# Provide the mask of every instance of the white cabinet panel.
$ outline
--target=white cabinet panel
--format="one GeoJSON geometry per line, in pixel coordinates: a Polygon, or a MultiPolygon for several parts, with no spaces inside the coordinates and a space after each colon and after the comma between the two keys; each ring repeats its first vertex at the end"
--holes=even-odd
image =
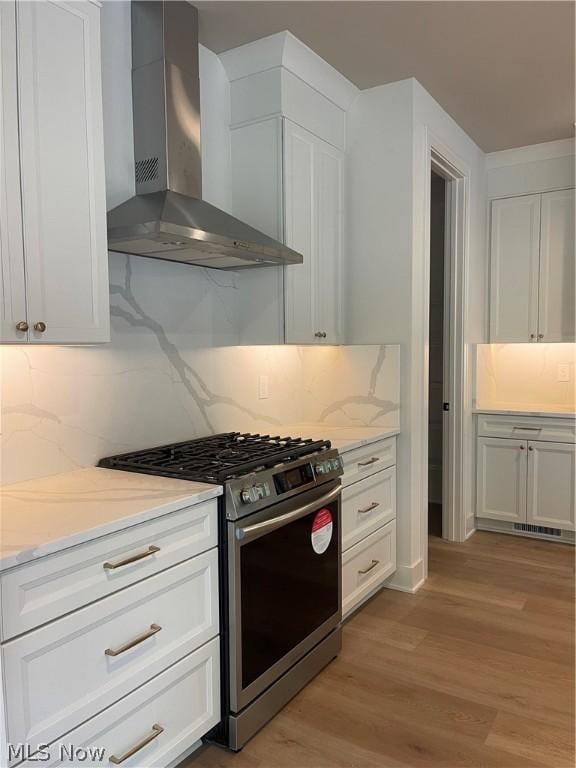
{"type": "Polygon", "coordinates": [[[396,570],[396,521],[393,520],[343,553],[342,566],[342,596],[343,600],[342,609],[343,616],[347,615],[379,587],[396,570]]]}
{"type": "Polygon", "coordinates": [[[477,442],[477,501],[476,516],[483,518],[488,518],[513,522],[524,522],[526,518],[527,445],[525,440],[486,438],[480,437],[477,442]]]}
{"type": "Polygon", "coordinates": [[[16,4],[11,2],[0,2],[0,9],[0,342],[25,342],[28,338],[27,330],[18,330],[17,325],[23,323],[21,328],[25,328],[27,318],[25,296],[25,283],[20,184],[18,121],[16,26],[16,4]]]}
{"type": "Polygon", "coordinates": [[[344,487],[342,494],[342,549],[345,551],[396,517],[396,466],[375,473],[359,482],[344,487]]]}
{"type": "Polygon", "coordinates": [[[218,550],[213,549],[45,626],[4,644],[2,650],[8,717],[8,734],[11,742],[49,743],[105,708],[218,634],[218,550]]]}
{"type": "Polygon", "coordinates": [[[576,467],[576,445],[531,441],[528,444],[528,478],[527,523],[557,528],[571,531],[575,530],[575,512],[576,498],[575,489],[576,467]]]}
{"type": "Polygon", "coordinates": [[[36,768],[40,764],[48,767],[73,768],[83,765],[110,767],[112,757],[120,759],[150,736],[155,736],[121,763],[127,768],[159,768],[170,765],[179,758],[220,720],[219,639],[214,639],[126,697],[68,734],[62,741],[66,747],[73,744],[80,756],[83,750],[102,749],[104,754],[98,759],[81,761],[68,753],[60,754],[60,745],[57,741],[48,750],[48,760],[40,763],[32,759],[22,764],[22,768],[36,768]]]}
{"type": "Polygon", "coordinates": [[[316,147],[316,207],[317,217],[315,275],[316,292],[314,306],[315,310],[314,327],[327,334],[321,341],[330,344],[336,344],[342,341],[343,309],[341,277],[342,269],[343,219],[343,168],[342,153],[328,144],[318,141],[316,147]]]}
{"type": "Polygon", "coordinates": [[[492,201],[491,211],[490,304],[490,342],[524,342],[537,339],[538,329],[538,274],[540,239],[540,194],[492,201]]]}
{"type": "Polygon", "coordinates": [[[24,633],[101,598],[109,595],[217,545],[217,502],[211,500],[97,539],[9,570],[0,575],[2,610],[2,640],[24,633]]]}
{"type": "Polygon", "coordinates": [[[288,120],[284,120],[284,179],[285,243],[304,255],[304,264],[286,267],[286,342],[291,343],[312,343],[335,344],[341,342],[341,279],[343,200],[343,156],[340,151],[288,120]]]}
{"type": "Polygon", "coordinates": [[[317,218],[314,170],[315,136],[288,121],[284,121],[284,134],[285,240],[286,244],[303,255],[304,264],[285,267],[285,328],[286,341],[293,343],[311,343],[318,338],[313,335],[321,330],[315,328],[316,316],[315,299],[318,289],[316,264],[317,218]]]}
{"type": "Polygon", "coordinates": [[[565,190],[542,194],[539,299],[539,320],[538,327],[539,339],[545,342],[574,342],[576,330],[576,316],[575,283],[576,279],[574,230],[575,222],[574,211],[575,199],[574,190],[565,190]]]}
{"type": "Polygon", "coordinates": [[[374,473],[392,466],[396,464],[396,437],[391,437],[384,440],[369,444],[346,452],[342,454],[344,469],[344,474],[342,478],[342,485],[346,486],[364,478],[374,473]]]}
{"type": "Polygon", "coordinates": [[[99,8],[91,2],[46,2],[23,2],[18,4],[18,74],[24,243],[30,341],[37,343],[100,342],[109,340],[109,300],[106,232],[100,55],[99,8]],[[33,329],[38,322],[47,324],[45,333],[33,329]]]}

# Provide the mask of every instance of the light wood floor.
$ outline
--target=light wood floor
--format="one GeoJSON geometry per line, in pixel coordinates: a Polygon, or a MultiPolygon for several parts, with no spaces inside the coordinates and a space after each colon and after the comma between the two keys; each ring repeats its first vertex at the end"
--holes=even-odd
{"type": "Polygon", "coordinates": [[[343,652],[236,756],[213,747],[205,748],[186,763],[187,768],[340,768],[383,768],[387,766],[473,766],[511,768],[574,767],[574,549],[565,545],[479,532],[464,544],[450,544],[434,537],[430,541],[430,579],[415,596],[384,590],[345,624],[343,652]]]}

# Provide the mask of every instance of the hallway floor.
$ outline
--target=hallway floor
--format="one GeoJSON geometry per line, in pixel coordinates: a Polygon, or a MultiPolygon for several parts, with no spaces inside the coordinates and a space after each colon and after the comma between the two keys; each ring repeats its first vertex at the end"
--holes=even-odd
{"type": "Polygon", "coordinates": [[[237,755],[208,746],[184,764],[188,768],[227,766],[233,768],[348,768],[495,766],[502,768],[566,768],[574,766],[574,549],[565,545],[481,532],[462,544],[451,544],[437,538],[430,538],[430,578],[416,596],[385,589],[345,624],[343,652],[237,755]]]}

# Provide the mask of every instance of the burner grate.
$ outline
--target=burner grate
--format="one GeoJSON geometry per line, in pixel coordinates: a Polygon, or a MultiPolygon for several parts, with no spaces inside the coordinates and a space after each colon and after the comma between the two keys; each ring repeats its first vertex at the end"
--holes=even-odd
{"type": "Polygon", "coordinates": [[[105,458],[99,462],[99,466],[116,469],[212,483],[220,483],[262,468],[266,468],[330,447],[330,441],[234,432],[229,432],[184,442],[161,446],[105,458]]]}

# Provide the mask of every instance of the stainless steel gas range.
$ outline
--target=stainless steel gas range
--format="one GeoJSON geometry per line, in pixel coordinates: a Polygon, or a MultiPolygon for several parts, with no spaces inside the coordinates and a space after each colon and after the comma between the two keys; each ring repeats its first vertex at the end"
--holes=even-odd
{"type": "Polygon", "coordinates": [[[222,720],[208,739],[237,751],[339,652],[341,644],[341,459],[329,442],[236,433],[228,433],[103,459],[100,466],[220,484],[225,487],[219,510],[220,551],[222,720]]]}

